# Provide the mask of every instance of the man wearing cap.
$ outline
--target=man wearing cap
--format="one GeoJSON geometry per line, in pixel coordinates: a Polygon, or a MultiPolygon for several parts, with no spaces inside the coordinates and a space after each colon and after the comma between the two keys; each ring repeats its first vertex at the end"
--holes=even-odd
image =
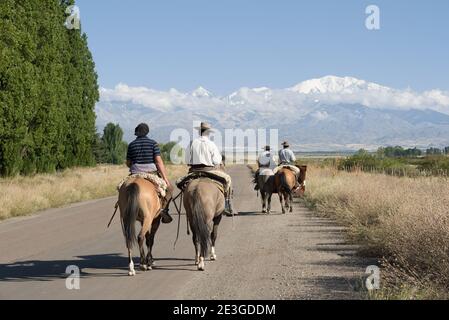
{"type": "Polygon", "coordinates": [[[294,165],[296,160],[296,158],[293,152],[290,148],[289,142],[285,141],[282,143],[283,149],[279,151],[279,161],[280,165],[294,165]]]}
{"type": "Polygon", "coordinates": [[[209,136],[213,132],[212,127],[203,121],[200,126],[195,128],[199,130],[199,137],[193,140],[186,151],[186,162],[190,168],[188,173],[195,172],[205,172],[220,171],[220,176],[226,177],[225,194],[226,198],[225,205],[225,213],[229,215],[235,215],[239,213],[233,208],[231,200],[231,177],[224,172],[222,167],[223,165],[223,157],[215,143],[210,140],[209,136]]]}
{"type": "Polygon", "coordinates": [[[161,156],[161,152],[157,142],[149,138],[148,139],[149,128],[147,124],[141,122],[135,129],[135,134],[137,137],[134,141],[129,144],[127,152],[127,165],[130,169],[130,174],[147,173],[158,173],[167,185],[167,188],[165,200],[166,204],[161,213],[163,223],[169,223],[173,220],[169,213],[169,205],[172,198],[172,193],[173,189],[168,178],[165,166],[161,156]]]}
{"type": "Polygon", "coordinates": [[[257,162],[258,166],[258,170],[255,173],[255,177],[254,181],[256,184],[254,189],[259,191],[259,186],[258,181],[259,175],[262,175],[273,174],[273,169],[276,168],[276,161],[271,151],[271,147],[267,145],[263,148],[264,152],[261,153],[258,158],[257,162]]]}

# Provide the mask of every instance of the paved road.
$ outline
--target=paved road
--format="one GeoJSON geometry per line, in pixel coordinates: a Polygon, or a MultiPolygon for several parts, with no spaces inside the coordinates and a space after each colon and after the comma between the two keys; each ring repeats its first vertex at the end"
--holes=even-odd
{"type": "Polygon", "coordinates": [[[139,271],[135,277],[128,277],[126,252],[119,222],[115,220],[110,229],[105,229],[116,198],[111,198],[83,203],[60,209],[52,209],[30,217],[9,220],[0,224],[0,299],[355,299],[363,297],[357,290],[368,262],[356,257],[353,247],[344,242],[343,229],[330,220],[317,217],[296,202],[293,213],[281,215],[277,197],[273,197],[274,211],[271,215],[259,214],[260,203],[252,189],[250,171],[244,166],[229,167],[235,185],[236,207],[242,214],[234,219],[226,217],[220,226],[217,248],[218,261],[206,263],[206,272],[197,272],[193,262],[194,251],[192,243],[185,231],[185,216],[181,216],[181,235],[175,250],[173,246],[176,234],[176,222],[161,227],[157,235],[154,252],[157,263],[155,270],[144,272],[139,271]],[[66,288],[66,268],[70,265],[76,265],[81,269],[80,290],[70,290],[66,288]]]}

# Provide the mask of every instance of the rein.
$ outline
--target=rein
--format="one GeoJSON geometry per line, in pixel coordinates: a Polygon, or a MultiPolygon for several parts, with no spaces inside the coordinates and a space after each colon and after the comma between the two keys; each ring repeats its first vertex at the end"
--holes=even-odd
{"type": "Polygon", "coordinates": [[[183,191],[180,191],[180,192],[173,200],[174,205],[178,214],[178,215],[177,233],[173,248],[174,251],[179,238],[180,222],[181,216],[181,212],[183,196],[183,191]],[[179,207],[178,206],[176,202],[176,201],[179,197],[180,198],[179,207]]]}
{"type": "Polygon", "coordinates": [[[107,226],[107,228],[109,228],[115,216],[119,205],[118,202],[115,204],[115,209],[113,214],[107,226]]]}

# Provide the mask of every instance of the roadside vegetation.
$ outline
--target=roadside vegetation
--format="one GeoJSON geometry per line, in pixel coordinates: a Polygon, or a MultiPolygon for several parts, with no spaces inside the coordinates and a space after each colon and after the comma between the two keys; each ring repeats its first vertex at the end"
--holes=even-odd
{"type": "Polygon", "coordinates": [[[304,203],[310,208],[319,214],[335,219],[348,228],[348,239],[360,246],[359,254],[378,259],[381,267],[381,289],[374,292],[369,297],[380,299],[432,299],[449,298],[449,199],[448,158],[442,154],[438,155],[387,157],[383,155],[360,152],[350,158],[309,161],[308,180],[304,203]],[[403,174],[398,174],[402,170],[403,174]]]}
{"type": "Polygon", "coordinates": [[[327,163],[336,166],[341,170],[352,171],[356,171],[360,170],[365,172],[382,173],[390,175],[415,177],[420,176],[445,176],[449,175],[449,147],[442,150],[435,148],[430,148],[424,153],[416,148],[412,149],[404,149],[400,147],[390,147],[386,148],[379,148],[376,153],[370,153],[362,149],[350,157],[344,158],[329,159],[327,163]]]}
{"type": "MultiPolygon", "coordinates": [[[[73,168],[52,174],[40,174],[28,177],[20,176],[0,179],[0,220],[30,214],[40,210],[59,207],[73,203],[116,195],[116,187],[120,180],[128,174],[128,169],[123,165],[99,165],[95,167],[85,168],[73,168]]],[[[183,166],[168,165],[167,168],[170,178],[176,178],[182,175],[186,172],[186,168],[183,166]]]]}

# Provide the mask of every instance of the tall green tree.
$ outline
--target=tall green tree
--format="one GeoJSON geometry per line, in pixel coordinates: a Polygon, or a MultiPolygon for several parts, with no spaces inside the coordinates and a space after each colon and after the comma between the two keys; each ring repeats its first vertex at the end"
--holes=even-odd
{"type": "Polygon", "coordinates": [[[101,139],[97,148],[97,161],[100,163],[121,164],[125,162],[127,147],[127,143],[123,141],[123,131],[118,124],[109,123],[104,127],[103,135],[101,139]]]}
{"type": "Polygon", "coordinates": [[[69,30],[64,26],[67,16],[65,12],[68,6],[74,4],[74,0],[0,0],[0,175],[30,174],[41,172],[48,172],[77,165],[89,165],[94,164],[93,146],[95,142],[95,116],[94,107],[99,98],[96,72],[92,56],[88,48],[86,35],[75,29],[69,30]]]}

